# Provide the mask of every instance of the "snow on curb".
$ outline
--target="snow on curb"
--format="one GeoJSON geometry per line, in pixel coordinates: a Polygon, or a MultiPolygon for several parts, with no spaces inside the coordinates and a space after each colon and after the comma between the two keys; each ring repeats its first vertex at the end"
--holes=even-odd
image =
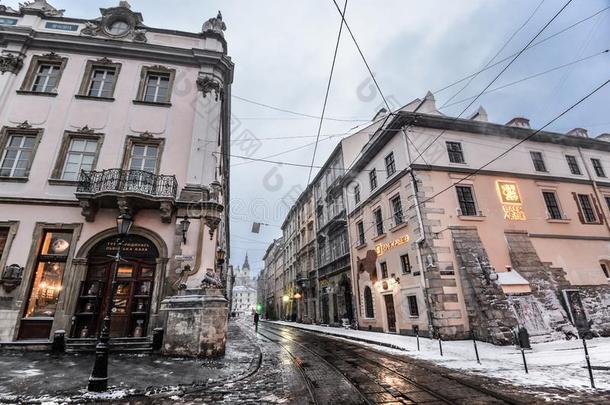
{"type": "MultiPolygon", "coordinates": [[[[443,341],[443,357],[439,354],[438,341],[420,337],[421,350],[417,351],[416,337],[305,324],[277,321],[272,323],[279,324],[357,341],[366,344],[372,344],[378,349],[394,354],[407,352],[410,357],[431,361],[445,367],[467,371],[474,374],[503,379],[518,385],[556,387],[574,389],[591,389],[581,340],[566,340],[532,344],[532,350],[525,351],[529,374],[525,374],[520,350],[512,346],[499,346],[477,341],[481,364],[477,364],[472,340],[452,341],[443,341]]],[[[596,385],[597,388],[610,389],[610,338],[596,338],[587,342],[596,385]]]]}

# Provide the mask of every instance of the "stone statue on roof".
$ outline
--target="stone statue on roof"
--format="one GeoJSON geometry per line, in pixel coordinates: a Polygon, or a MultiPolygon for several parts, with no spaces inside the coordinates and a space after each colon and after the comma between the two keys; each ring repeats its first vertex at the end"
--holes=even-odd
{"type": "Polygon", "coordinates": [[[20,11],[37,11],[42,12],[45,16],[52,17],[63,17],[64,10],[57,9],[51,5],[45,0],[36,0],[28,2],[19,3],[20,11]]]}
{"type": "Polygon", "coordinates": [[[204,23],[202,27],[202,33],[211,32],[219,34],[224,37],[224,33],[222,32],[226,30],[226,25],[222,19],[222,15],[220,10],[215,18],[211,18],[204,23]]]}

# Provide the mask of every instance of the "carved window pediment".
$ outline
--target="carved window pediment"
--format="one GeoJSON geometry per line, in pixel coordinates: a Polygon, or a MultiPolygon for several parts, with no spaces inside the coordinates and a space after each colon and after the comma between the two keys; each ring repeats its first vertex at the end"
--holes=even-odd
{"type": "Polygon", "coordinates": [[[118,7],[106,8],[100,8],[101,18],[87,22],[86,27],[81,30],[81,35],[90,36],[102,36],[115,39],[124,39],[131,40],[135,42],[147,42],[146,33],[146,27],[143,23],[143,18],[141,13],[131,11],[129,4],[122,1],[118,7]]]}

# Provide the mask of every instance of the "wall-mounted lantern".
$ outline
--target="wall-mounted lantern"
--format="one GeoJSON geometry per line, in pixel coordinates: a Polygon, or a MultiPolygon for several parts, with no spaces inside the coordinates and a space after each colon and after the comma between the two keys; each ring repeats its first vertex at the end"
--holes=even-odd
{"type": "Polygon", "coordinates": [[[189,221],[187,216],[183,216],[185,217],[180,221],[180,228],[179,228],[182,234],[183,243],[185,244],[187,243],[187,239],[186,237],[188,230],[190,226],[190,221],[189,221]]]}
{"type": "Polygon", "coordinates": [[[221,248],[219,246],[216,252],[216,261],[219,266],[225,263],[225,256],[226,252],[221,248]]]}

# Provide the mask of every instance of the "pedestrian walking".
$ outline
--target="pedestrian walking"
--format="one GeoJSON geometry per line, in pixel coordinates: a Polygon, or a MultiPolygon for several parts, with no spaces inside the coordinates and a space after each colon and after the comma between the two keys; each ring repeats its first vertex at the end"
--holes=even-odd
{"type": "Polygon", "coordinates": [[[254,319],[255,331],[259,330],[258,329],[259,315],[256,311],[254,314],[254,319]]]}

